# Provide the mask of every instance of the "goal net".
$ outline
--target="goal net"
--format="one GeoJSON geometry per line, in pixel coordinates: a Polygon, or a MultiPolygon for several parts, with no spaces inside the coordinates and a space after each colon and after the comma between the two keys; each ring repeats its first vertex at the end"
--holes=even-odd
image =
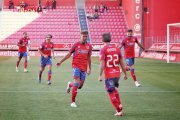
{"type": "Polygon", "coordinates": [[[167,63],[178,62],[180,63],[180,23],[175,23],[171,24],[167,24],[167,58],[166,56],[167,63]]]}

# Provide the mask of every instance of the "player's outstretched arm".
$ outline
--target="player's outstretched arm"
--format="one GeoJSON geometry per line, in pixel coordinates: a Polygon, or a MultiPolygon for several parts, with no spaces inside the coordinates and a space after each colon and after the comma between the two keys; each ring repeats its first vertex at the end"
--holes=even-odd
{"type": "Polygon", "coordinates": [[[144,51],[147,52],[147,50],[145,50],[145,49],[141,43],[140,44],[138,40],[137,39],[137,43],[140,48],[144,51]]]}
{"type": "Polygon", "coordinates": [[[123,60],[124,59],[120,59],[120,65],[124,74],[124,80],[128,79],[127,78],[127,75],[125,66],[123,60]]]}
{"type": "Polygon", "coordinates": [[[99,73],[100,71],[98,80],[101,81],[102,81],[103,77],[103,75],[102,77],[104,69],[105,63],[105,61],[103,60],[101,60],[100,64],[99,73]]]}
{"type": "Polygon", "coordinates": [[[58,67],[71,56],[72,52],[71,54],[70,52],[66,54],[56,65],[58,67]]]}

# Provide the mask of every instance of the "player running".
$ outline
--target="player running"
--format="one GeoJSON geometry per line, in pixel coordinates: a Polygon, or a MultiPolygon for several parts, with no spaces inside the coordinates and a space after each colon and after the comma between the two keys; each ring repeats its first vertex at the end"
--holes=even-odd
{"type": "Polygon", "coordinates": [[[103,76],[102,75],[104,70],[105,78],[105,86],[109,96],[110,100],[116,111],[115,116],[122,116],[122,106],[119,94],[117,89],[119,85],[120,74],[120,70],[119,65],[120,65],[124,74],[124,78],[126,81],[127,77],[127,76],[121,53],[118,47],[114,46],[115,45],[110,44],[111,40],[111,36],[110,33],[107,33],[103,34],[103,39],[104,47],[101,49],[100,54],[100,70],[99,81],[102,81],[103,76]]]}
{"type": "Polygon", "coordinates": [[[48,34],[46,38],[45,42],[43,42],[40,46],[38,50],[41,56],[40,61],[40,69],[38,77],[39,83],[41,83],[41,77],[44,70],[47,65],[48,69],[48,85],[52,84],[51,83],[52,67],[52,55],[55,60],[54,53],[54,47],[53,49],[54,45],[52,41],[51,43],[52,35],[48,34]]]}
{"type": "Polygon", "coordinates": [[[137,39],[138,38],[133,36],[133,32],[130,28],[127,32],[127,37],[124,39],[119,47],[121,49],[123,46],[124,48],[124,55],[126,62],[127,67],[126,65],[126,71],[130,71],[132,77],[134,81],[136,87],[139,87],[140,85],[136,78],[135,69],[133,68],[135,55],[135,44],[136,42],[138,46],[144,50],[145,50],[143,46],[141,45],[137,39]]]}
{"type": "Polygon", "coordinates": [[[18,52],[18,59],[16,65],[16,72],[20,71],[18,70],[19,64],[22,58],[23,56],[25,60],[24,63],[24,72],[28,72],[27,67],[28,62],[27,57],[28,56],[27,49],[28,44],[30,40],[28,37],[26,32],[24,32],[23,35],[23,37],[18,41],[17,46],[19,47],[18,52]]]}
{"type": "Polygon", "coordinates": [[[85,40],[87,40],[88,32],[86,31],[82,31],[81,34],[81,39],[80,41],[75,43],[66,55],[57,63],[57,67],[59,66],[73,54],[73,58],[72,63],[73,73],[74,83],[68,82],[67,89],[67,93],[69,93],[71,88],[72,88],[72,92],[71,103],[71,107],[77,107],[76,103],[75,102],[76,97],[77,93],[77,89],[81,89],[83,86],[84,82],[86,78],[86,74],[88,74],[88,76],[91,72],[91,58],[92,46],[85,40]]]}

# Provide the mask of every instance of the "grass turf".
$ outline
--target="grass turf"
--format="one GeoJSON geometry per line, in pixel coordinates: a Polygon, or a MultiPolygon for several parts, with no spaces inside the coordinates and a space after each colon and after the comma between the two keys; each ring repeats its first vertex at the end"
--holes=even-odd
{"type": "MultiPolygon", "coordinates": [[[[136,59],[135,68],[138,79],[142,85],[142,87],[136,88],[129,74],[128,80],[120,80],[120,88],[119,88],[121,99],[124,109],[123,109],[125,116],[121,117],[112,116],[115,112],[109,101],[108,95],[105,91],[103,82],[97,82],[99,65],[98,58],[92,58],[92,74],[88,76],[83,89],[79,90],[77,97],[77,102],[78,108],[70,108],[70,100],[71,94],[66,94],[65,90],[67,82],[72,80],[72,76],[71,59],[68,60],[57,69],[54,65],[53,70],[52,85],[48,86],[46,81],[47,77],[47,69],[43,74],[43,80],[41,84],[38,83],[37,78],[39,67],[39,57],[31,57],[29,64],[29,73],[23,73],[23,64],[22,61],[18,73],[15,72],[16,57],[0,57],[0,120],[119,120],[117,119],[126,120],[179,120],[180,118],[180,64],[167,64],[161,61],[146,59],[136,59]]],[[[54,64],[58,61],[58,58],[54,60],[54,64]]]]}

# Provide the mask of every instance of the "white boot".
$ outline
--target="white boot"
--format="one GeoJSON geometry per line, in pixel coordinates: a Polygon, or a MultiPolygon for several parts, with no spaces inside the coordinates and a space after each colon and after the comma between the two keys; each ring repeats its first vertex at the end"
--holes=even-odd
{"type": "Polygon", "coordinates": [[[71,107],[77,107],[77,106],[75,102],[72,102],[71,105],[71,107]]]}
{"type": "Polygon", "coordinates": [[[142,85],[137,82],[139,81],[135,81],[135,85],[136,87],[140,87],[142,85]]]}

